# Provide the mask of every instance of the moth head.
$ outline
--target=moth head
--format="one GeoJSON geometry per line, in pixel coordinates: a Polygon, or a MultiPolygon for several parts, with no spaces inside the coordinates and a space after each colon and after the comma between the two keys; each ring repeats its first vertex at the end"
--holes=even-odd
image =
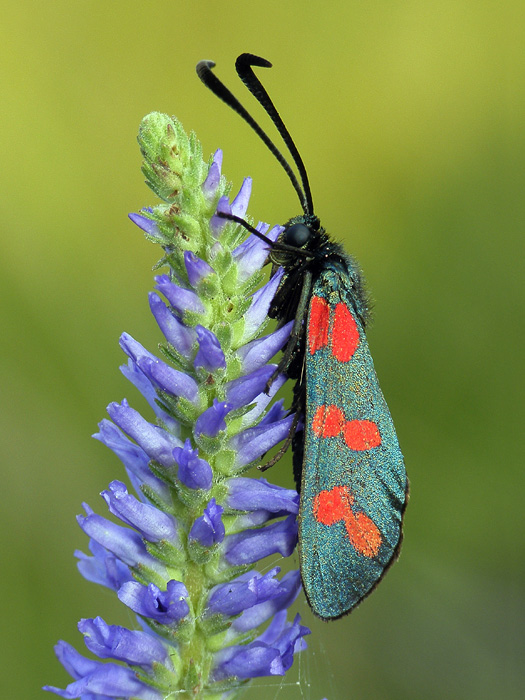
{"type": "Polygon", "coordinates": [[[309,247],[307,246],[318,238],[320,227],[320,220],[314,215],[302,215],[292,219],[285,224],[285,229],[280,239],[282,243],[297,248],[309,247]]]}

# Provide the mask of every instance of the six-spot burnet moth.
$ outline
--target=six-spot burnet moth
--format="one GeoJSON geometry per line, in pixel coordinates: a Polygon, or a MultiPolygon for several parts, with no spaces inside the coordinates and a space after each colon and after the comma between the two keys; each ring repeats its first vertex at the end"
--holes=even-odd
{"type": "Polygon", "coordinates": [[[258,124],[211,70],[215,63],[202,60],[196,67],[201,81],[241,116],[255,131],[284,168],[300,199],[304,213],[289,220],[275,244],[238,216],[223,214],[267,242],[270,248],[269,258],[275,267],[282,266],[284,274],[269,312],[281,325],[294,320],[290,338],[274,376],[283,371],[296,381],[292,408],[296,416],[291,432],[282,449],[263,469],[274,464],[292,442],[295,481],[300,494],[299,529],[300,566],[305,593],[314,614],[325,620],[335,619],[351,611],[375,587],[398,554],[402,536],[402,519],[408,492],[408,484],[402,456],[390,414],[378,382],[365,334],[369,305],[358,263],[327,235],[314,211],[311,193],[305,166],[291,137],[267,92],[251,67],[272,67],[267,60],[251,54],[242,54],[236,61],[237,74],[268,114],[282,137],[299,172],[301,185],[282,154],[258,124]]]}

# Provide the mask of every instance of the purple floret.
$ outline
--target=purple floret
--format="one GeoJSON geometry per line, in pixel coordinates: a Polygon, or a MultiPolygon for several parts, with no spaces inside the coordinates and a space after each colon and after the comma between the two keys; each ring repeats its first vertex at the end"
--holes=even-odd
{"type": "Polygon", "coordinates": [[[118,592],[118,596],[121,601],[139,615],[152,619],[161,624],[170,625],[177,623],[189,613],[189,607],[187,602],[188,592],[183,583],[171,579],[167,584],[167,591],[162,591],[151,582],[147,587],[137,582],[128,582],[123,585],[118,592]]]}
{"type": "Polygon", "coordinates": [[[225,529],[222,520],[223,507],[217,504],[213,497],[204,510],[203,515],[197,518],[194,522],[189,534],[189,538],[197,541],[204,547],[210,547],[223,541],[225,533],[225,529]]]}
{"type": "Polygon", "coordinates": [[[178,478],[187,488],[208,490],[212,487],[213,475],[212,470],[208,462],[198,457],[198,449],[193,449],[190,441],[188,438],[185,442],[184,447],[180,448],[178,447],[173,450],[173,454],[178,464],[178,478]]]}

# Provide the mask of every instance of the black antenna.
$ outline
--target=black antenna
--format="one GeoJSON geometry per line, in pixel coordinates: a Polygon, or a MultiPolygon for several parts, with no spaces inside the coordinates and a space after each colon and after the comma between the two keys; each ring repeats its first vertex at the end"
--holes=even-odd
{"type": "Polygon", "coordinates": [[[204,60],[199,62],[196,67],[197,74],[202,82],[218,97],[242,117],[257,134],[276,158],[287,174],[298,195],[303,210],[306,215],[313,214],[312,200],[304,166],[295,146],[288,132],[269,97],[251,69],[250,65],[258,65],[271,68],[271,63],[261,58],[248,54],[243,54],[237,58],[236,66],[238,74],[241,79],[267,112],[283,137],[300,171],[303,184],[306,180],[306,187],[304,193],[290,166],[284,157],[266,133],[228,89],[215,75],[211,70],[215,65],[214,61],[204,60]],[[258,96],[257,85],[258,83],[263,99],[258,96]],[[252,59],[257,59],[260,63],[249,63],[252,59]],[[267,99],[263,102],[265,94],[267,99]],[[249,79],[253,76],[253,80],[249,79]]]}
{"type": "Polygon", "coordinates": [[[308,178],[305,166],[298,150],[289,132],[266,90],[252,69],[252,66],[267,67],[272,67],[271,63],[264,58],[248,53],[243,53],[236,60],[236,69],[239,77],[265,110],[278,130],[290,153],[299,171],[306,201],[306,214],[314,214],[313,202],[308,178]]]}
{"type": "Polygon", "coordinates": [[[240,224],[251,233],[268,244],[274,250],[292,252],[296,257],[311,258],[313,253],[310,251],[302,250],[296,246],[290,245],[280,242],[275,242],[260,232],[241,217],[231,214],[219,212],[216,212],[216,216],[240,224]]]}

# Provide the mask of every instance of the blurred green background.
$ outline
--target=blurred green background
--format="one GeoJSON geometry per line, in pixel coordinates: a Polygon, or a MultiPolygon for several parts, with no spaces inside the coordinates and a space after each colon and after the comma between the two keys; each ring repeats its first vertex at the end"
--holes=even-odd
{"type": "MultiPolygon", "coordinates": [[[[31,2],[23,0],[3,6],[1,36],[1,315],[2,574],[3,696],[23,700],[42,697],[41,684],[65,685],[68,681],[51,648],[60,637],[83,649],[76,620],[101,614],[110,622],[132,622],[110,592],[84,581],[76,571],[72,550],[88,546],[74,519],[83,500],[105,513],[99,492],[123,473],[119,460],[90,436],[111,400],[138,400],[117,369],[123,358],[116,341],[124,329],[154,351],[160,335],[146,305],[158,252],[127,219],[127,213],[156,201],[143,182],[135,137],[141,117],[154,109],[176,115],[201,138],[206,156],[219,146],[225,150],[224,171],[237,188],[246,174],[255,177],[250,214],[274,224],[300,212],[294,192],[271,155],[242,122],[199,83],[193,68],[200,58],[214,58],[222,77],[266,123],[235,77],[233,61],[243,50],[261,54],[275,63],[263,76],[307,163],[317,211],[326,227],[361,261],[377,306],[369,338],[380,379],[394,417],[412,483],[402,557],[375,593],[347,619],[327,625],[313,619],[304,601],[296,605],[314,634],[289,678],[260,681],[245,697],[299,700],[460,700],[523,697],[523,430],[525,73],[525,6],[521,0],[498,2],[455,0],[200,2],[31,2]]],[[[290,485],[290,463],[274,468],[271,479],[290,485]]]]}

